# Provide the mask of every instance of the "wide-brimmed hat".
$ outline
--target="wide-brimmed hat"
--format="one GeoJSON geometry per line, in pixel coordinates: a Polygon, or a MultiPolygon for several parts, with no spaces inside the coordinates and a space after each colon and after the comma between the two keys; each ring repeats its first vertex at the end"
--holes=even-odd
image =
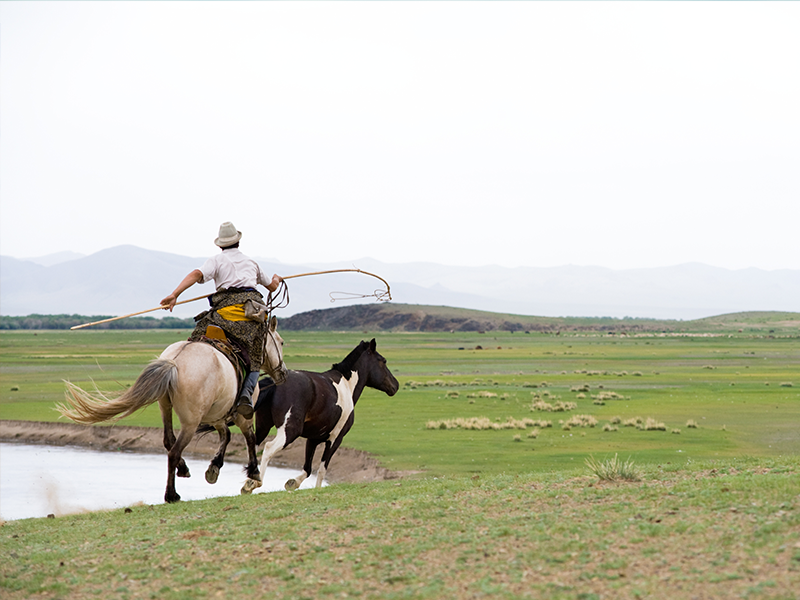
{"type": "Polygon", "coordinates": [[[230,246],[240,241],[242,235],[240,231],[238,231],[232,222],[224,222],[219,229],[219,235],[214,243],[218,246],[222,248],[230,246]]]}

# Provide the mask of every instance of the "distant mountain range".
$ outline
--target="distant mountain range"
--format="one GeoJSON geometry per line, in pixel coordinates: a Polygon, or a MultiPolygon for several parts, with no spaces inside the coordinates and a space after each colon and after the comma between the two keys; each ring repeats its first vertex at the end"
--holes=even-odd
{"type": "MultiPolygon", "coordinates": [[[[800,270],[724,269],[693,263],[661,268],[618,270],[596,267],[565,266],[552,268],[452,267],[429,263],[388,264],[367,258],[344,263],[289,265],[268,259],[257,259],[267,274],[287,275],[340,268],[358,268],[381,276],[390,283],[393,300],[397,303],[456,307],[510,314],[561,317],[629,317],[686,320],[742,311],[800,311],[800,270]]],[[[86,256],[66,252],[39,258],[20,259],[0,256],[0,314],[10,316],[39,314],[121,315],[157,307],[161,299],[174,289],[187,273],[200,266],[206,257],[189,257],[122,245],[86,256]]],[[[299,278],[288,281],[291,303],[277,314],[285,317],[311,310],[375,302],[375,298],[331,301],[331,292],[371,294],[382,285],[378,280],[355,272],[299,278]]],[[[205,309],[205,302],[199,301],[175,308],[174,316],[189,317],[205,309]]],[[[190,288],[180,299],[194,298],[213,291],[211,284],[190,288]]],[[[159,310],[151,316],[164,315],[159,310]]]]}

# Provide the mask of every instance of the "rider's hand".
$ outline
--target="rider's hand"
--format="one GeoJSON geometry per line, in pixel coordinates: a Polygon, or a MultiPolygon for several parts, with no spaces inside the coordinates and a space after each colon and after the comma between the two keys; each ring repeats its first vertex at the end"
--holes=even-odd
{"type": "Polygon", "coordinates": [[[276,274],[274,274],[271,280],[269,285],[265,286],[272,294],[277,291],[280,285],[283,280],[281,277],[276,274]]]}
{"type": "Polygon", "coordinates": [[[173,293],[168,296],[162,300],[160,304],[162,309],[172,311],[177,302],[177,295],[173,293]]]}

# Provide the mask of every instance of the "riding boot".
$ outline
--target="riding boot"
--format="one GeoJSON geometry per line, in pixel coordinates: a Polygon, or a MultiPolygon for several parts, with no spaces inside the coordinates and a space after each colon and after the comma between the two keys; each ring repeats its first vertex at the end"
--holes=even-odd
{"type": "Polygon", "coordinates": [[[237,400],[237,412],[247,419],[252,418],[254,411],[251,397],[258,381],[259,371],[252,371],[247,374],[237,400]]]}

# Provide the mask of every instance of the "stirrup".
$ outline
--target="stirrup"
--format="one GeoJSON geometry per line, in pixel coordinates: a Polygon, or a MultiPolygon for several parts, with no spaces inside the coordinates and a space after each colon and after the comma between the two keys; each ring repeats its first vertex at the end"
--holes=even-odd
{"type": "Polygon", "coordinates": [[[246,397],[240,397],[239,401],[236,408],[237,413],[247,419],[253,418],[254,410],[251,400],[246,397]]]}

